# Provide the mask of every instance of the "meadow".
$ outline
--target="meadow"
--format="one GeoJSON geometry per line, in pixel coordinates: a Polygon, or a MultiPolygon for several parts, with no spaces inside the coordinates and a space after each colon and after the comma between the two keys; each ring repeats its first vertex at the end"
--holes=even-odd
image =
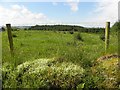
{"type": "MultiPolygon", "coordinates": [[[[100,38],[100,34],[90,33],[75,32],[72,34],[68,32],[70,31],[45,31],[29,30],[31,31],[25,30],[20,30],[18,31],[12,31],[14,44],[14,54],[12,57],[10,53],[8,40],[6,31],[2,32],[2,54],[3,74],[3,88],[48,88],[46,89],[53,88],[106,88],[106,85],[109,89],[110,88],[109,86],[113,87],[118,88],[118,83],[114,85],[108,84],[108,81],[104,82],[105,81],[100,71],[93,72],[91,71],[97,68],[101,69],[101,64],[98,65],[98,58],[104,56],[118,53],[118,38],[117,33],[111,33],[110,36],[110,44],[106,54],[105,51],[105,42],[101,39],[100,38]],[[44,71],[39,71],[33,74],[29,73],[39,69],[44,71]],[[69,79],[64,80],[67,76],[69,79]],[[47,69],[51,68],[51,72],[47,69]],[[103,81],[105,85],[101,85],[103,81]],[[39,73],[42,75],[38,76],[38,74],[39,73]],[[50,67],[46,67],[47,64],[50,67]],[[50,75],[47,74],[50,72],[50,75]],[[24,71],[24,69],[26,70],[28,71],[24,71]],[[56,74],[56,77],[52,77],[55,76],[56,74]],[[44,61],[41,60],[43,59],[44,61]],[[48,60],[50,59],[51,61],[48,60]],[[70,67],[70,72],[69,70],[70,67]]],[[[113,62],[117,62],[117,61],[116,57],[113,61],[113,62]]],[[[116,73],[115,69],[113,73],[116,73]]],[[[116,82],[115,79],[114,82],[116,82]]]]}

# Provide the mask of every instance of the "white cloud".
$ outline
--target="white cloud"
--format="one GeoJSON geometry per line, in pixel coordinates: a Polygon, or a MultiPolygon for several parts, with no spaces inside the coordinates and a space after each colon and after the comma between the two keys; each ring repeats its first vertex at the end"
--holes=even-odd
{"type": "Polygon", "coordinates": [[[11,23],[13,25],[33,25],[43,23],[47,23],[48,20],[46,16],[42,13],[34,13],[32,12],[22,5],[23,6],[17,5],[13,5],[9,8],[6,8],[2,6],[0,6],[0,25],[5,25],[7,23],[11,23]]]}
{"type": "MultiPolygon", "coordinates": [[[[9,8],[6,8],[2,6],[0,6],[0,26],[3,25],[5,25],[7,23],[11,23],[13,25],[27,25],[44,24],[60,24],[62,22],[64,25],[65,23],[65,21],[61,21],[55,20],[57,21],[49,20],[47,16],[42,13],[34,13],[27,9],[25,6],[21,5],[13,5],[9,8]]],[[[91,11],[91,16],[87,18],[85,18],[87,19],[81,22],[78,21],[78,25],[79,24],[81,23],[82,25],[94,27],[93,26],[99,27],[102,26],[105,26],[105,22],[108,21],[109,21],[113,24],[114,22],[118,20],[118,1],[120,0],[107,1],[109,0],[101,0],[98,4],[94,11],[91,11]]],[[[76,12],[79,8],[78,6],[80,2],[79,0],[67,0],[66,4],[69,5],[72,11],[76,12]]],[[[57,5],[57,3],[52,3],[55,5],[57,5]]],[[[75,25],[74,21],[73,22],[75,25]]],[[[68,23],[70,23],[69,21],[68,23]]]]}
{"type": "Polygon", "coordinates": [[[90,19],[87,19],[91,22],[100,22],[98,23],[102,24],[102,26],[105,26],[105,22],[110,21],[111,23],[111,27],[117,20],[118,22],[118,1],[120,0],[112,0],[115,2],[110,2],[107,0],[101,0],[101,2],[98,2],[98,4],[95,10],[93,12],[92,10],[92,15],[94,16],[88,18],[90,19]]]}
{"type": "Polygon", "coordinates": [[[78,11],[79,7],[78,9],[79,1],[80,0],[67,0],[67,2],[73,12],[74,12],[78,11]]]}
{"type": "Polygon", "coordinates": [[[53,5],[56,6],[59,4],[56,2],[52,2],[53,5]]]}

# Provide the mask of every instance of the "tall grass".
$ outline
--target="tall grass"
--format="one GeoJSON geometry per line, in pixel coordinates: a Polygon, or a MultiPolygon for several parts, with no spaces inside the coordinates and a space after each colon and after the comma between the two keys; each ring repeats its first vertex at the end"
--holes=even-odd
{"type": "MultiPolygon", "coordinates": [[[[16,62],[17,65],[29,60],[32,60],[40,58],[50,58],[60,56],[65,57],[66,60],[74,61],[74,62],[82,60],[87,58],[91,61],[92,59],[92,61],[103,55],[104,55],[104,43],[101,39],[100,41],[99,35],[95,34],[81,33],[81,36],[84,41],[82,42],[76,40],[76,45],[74,42],[74,35],[68,34],[70,33],[65,34],[61,33],[55,33],[51,31],[44,31],[46,32],[40,31],[15,31],[12,33],[18,37],[13,37],[14,43],[14,49],[15,47],[14,54],[15,52],[14,58],[16,62]]],[[[10,54],[9,49],[9,45],[6,32],[3,32],[2,43],[3,47],[2,45],[3,64],[4,62],[8,62],[13,63],[13,57],[12,60],[10,54]]],[[[117,52],[117,36],[113,37],[111,34],[110,41],[110,46],[108,52],[109,53],[113,53],[117,52]]]]}
{"type": "MultiPolygon", "coordinates": [[[[74,34],[70,34],[69,32],[66,32],[66,34],[60,32],[44,31],[26,31],[23,30],[19,31],[14,31],[12,32],[15,37],[13,37],[14,45],[14,57],[11,57],[10,53],[8,40],[7,37],[7,32],[2,32],[2,62],[4,66],[7,64],[11,65],[10,68],[12,65],[12,68],[16,69],[17,66],[27,61],[33,61],[37,59],[44,58],[57,58],[57,59],[62,61],[63,62],[73,63],[84,68],[88,77],[86,79],[82,81],[86,81],[87,79],[90,76],[91,73],[90,68],[91,67],[96,63],[97,58],[98,58],[101,56],[105,55],[105,49],[104,45],[105,43],[100,39],[99,34],[80,33],[80,35],[77,33],[79,32],[74,32],[74,34]],[[81,39],[82,39],[82,41],[80,40],[77,39],[81,39]],[[79,35],[78,36],[74,36],[77,35],[79,35]],[[76,40],[75,37],[77,38],[76,40]]],[[[118,43],[117,36],[111,33],[110,38],[110,46],[108,50],[107,54],[117,53],[118,51],[118,43]]]]}

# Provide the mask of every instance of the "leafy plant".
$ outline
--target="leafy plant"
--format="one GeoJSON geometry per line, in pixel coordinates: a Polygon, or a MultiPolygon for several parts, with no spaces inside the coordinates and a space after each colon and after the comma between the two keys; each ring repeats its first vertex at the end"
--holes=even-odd
{"type": "Polygon", "coordinates": [[[16,80],[16,74],[13,67],[11,67],[13,66],[8,63],[5,63],[2,67],[2,87],[5,88],[15,88],[16,86],[17,81],[16,80]]]}
{"type": "Polygon", "coordinates": [[[14,34],[11,36],[16,37],[18,36],[14,34]]]}
{"type": "Polygon", "coordinates": [[[74,34],[74,32],[73,31],[69,31],[70,34],[74,34]]]}
{"type": "Polygon", "coordinates": [[[77,40],[83,41],[82,37],[80,33],[76,33],[78,34],[75,34],[74,38],[77,40]]]}
{"type": "Polygon", "coordinates": [[[82,90],[84,87],[85,83],[84,83],[77,85],[77,90],[82,90]]]}
{"type": "Polygon", "coordinates": [[[100,39],[103,41],[105,41],[105,34],[100,34],[100,39]]]}

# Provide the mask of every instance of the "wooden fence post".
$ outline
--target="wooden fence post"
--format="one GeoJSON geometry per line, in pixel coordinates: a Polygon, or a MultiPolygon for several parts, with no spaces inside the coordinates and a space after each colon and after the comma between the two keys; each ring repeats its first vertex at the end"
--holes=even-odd
{"type": "Polygon", "coordinates": [[[110,34],[109,36],[110,32],[110,22],[106,22],[105,35],[105,51],[106,53],[109,46],[109,42],[110,34]]]}
{"type": "Polygon", "coordinates": [[[10,48],[11,54],[13,54],[13,48],[14,50],[13,46],[13,42],[12,33],[11,24],[6,24],[7,29],[8,37],[10,48]]]}

